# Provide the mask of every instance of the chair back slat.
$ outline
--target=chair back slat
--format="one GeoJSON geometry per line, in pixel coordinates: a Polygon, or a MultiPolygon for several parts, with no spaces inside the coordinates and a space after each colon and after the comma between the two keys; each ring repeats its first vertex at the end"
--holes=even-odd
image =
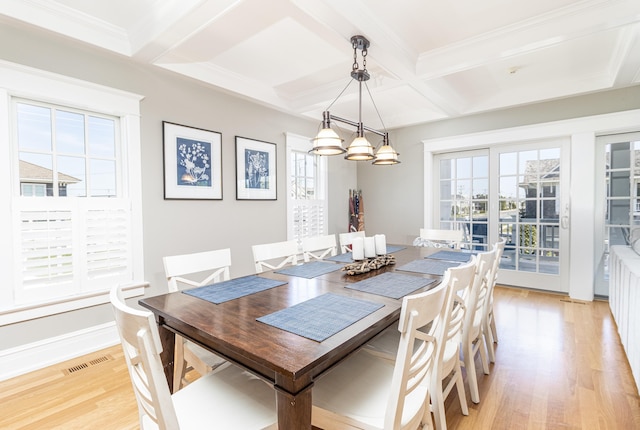
{"type": "Polygon", "coordinates": [[[307,237],[302,239],[303,258],[306,263],[312,260],[321,260],[328,256],[333,256],[337,255],[337,245],[335,235],[325,235],[321,236],[307,237]]]}
{"type": "Polygon", "coordinates": [[[253,257],[256,269],[256,273],[261,273],[265,270],[275,270],[283,267],[286,265],[293,265],[297,264],[298,246],[295,240],[287,241],[256,245],[252,246],[253,257]],[[276,263],[272,262],[272,260],[278,260],[276,263]]]}
{"type": "Polygon", "coordinates": [[[229,248],[195,253],[163,257],[163,262],[170,292],[179,291],[182,283],[193,287],[197,287],[221,281],[230,279],[231,253],[229,248]],[[207,277],[200,281],[184,277],[188,275],[200,274],[205,273],[207,277]]]}

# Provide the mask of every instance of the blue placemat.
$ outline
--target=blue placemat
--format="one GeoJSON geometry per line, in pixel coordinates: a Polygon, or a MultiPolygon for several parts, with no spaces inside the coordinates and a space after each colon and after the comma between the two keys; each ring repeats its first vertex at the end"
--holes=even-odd
{"type": "Polygon", "coordinates": [[[347,252],[347,253],[340,254],[324,259],[326,260],[345,263],[352,263],[353,261],[351,252],[347,252]]]}
{"type": "Polygon", "coordinates": [[[383,304],[368,301],[330,293],[319,296],[290,307],[264,316],[256,320],[300,336],[320,342],[335,334],[384,306],[383,304]]]}
{"type": "Polygon", "coordinates": [[[386,248],[387,254],[397,252],[406,248],[406,246],[392,245],[387,245],[386,248]]]}
{"type": "Polygon", "coordinates": [[[425,259],[415,260],[396,268],[397,270],[421,273],[435,275],[444,275],[444,272],[450,267],[460,266],[460,262],[454,262],[438,260],[429,259],[425,259]]]}
{"type": "Polygon", "coordinates": [[[337,264],[319,261],[315,261],[302,264],[303,265],[290,266],[274,271],[276,273],[299,277],[312,278],[341,269],[343,265],[337,265],[337,264]]]}
{"type": "Polygon", "coordinates": [[[461,262],[468,262],[475,253],[469,252],[461,252],[442,250],[428,256],[426,258],[432,259],[452,261],[461,262]]]}
{"type": "Polygon", "coordinates": [[[399,299],[411,293],[432,283],[436,282],[436,279],[423,278],[415,276],[391,272],[386,272],[377,276],[360,281],[346,286],[347,288],[396,299],[399,299]]]}
{"type": "Polygon", "coordinates": [[[269,279],[251,275],[252,276],[243,277],[221,282],[206,286],[188,290],[184,290],[183,293],[188,294],[213,303],[218,304],[268,289],[281,285],[286,284],[284,281],[269,279]]]}

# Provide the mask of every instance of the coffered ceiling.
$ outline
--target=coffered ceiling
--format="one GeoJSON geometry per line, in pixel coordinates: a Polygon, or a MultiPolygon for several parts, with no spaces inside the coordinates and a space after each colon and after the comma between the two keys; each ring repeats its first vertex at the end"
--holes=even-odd
{"type": "MultiPolygon", "coordinates": [[[[366,66],[372,78],[366,84],[375,104],[371,103],[366,89],[362,108],[364,120],[370,126],[392,128],[514,106],[640,84],[640,0],[464,0],[448,1],[414,0],[3,0],[0,4],[0,17],[35,26],[201,81],[286,112],[319,120],[322,114],[348,83],[353,59],[350,37],[359,33],[370,40],[366,66]],[[375,106],[384,122],[380,122],[375,106]]],[[[357,119],[357,82],[353,82],[331,108],[331,114],[357,119]]]]}

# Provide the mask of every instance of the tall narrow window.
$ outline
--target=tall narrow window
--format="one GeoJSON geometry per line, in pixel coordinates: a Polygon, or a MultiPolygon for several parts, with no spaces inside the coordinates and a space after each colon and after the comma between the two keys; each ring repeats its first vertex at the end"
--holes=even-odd
{"type": "Polygon", "coordinates": [[[327,234],[327,227],[326,214],[327,210],[326,189],[327,184],[326,167],[326,160],[322,157],[307,153],[311,148],[311,144],[308,138],[287,134],[287,144],[288,200],[288,216],[287,220],[288,240],[296,240],[300,245],[303,238],[327,234]]]}

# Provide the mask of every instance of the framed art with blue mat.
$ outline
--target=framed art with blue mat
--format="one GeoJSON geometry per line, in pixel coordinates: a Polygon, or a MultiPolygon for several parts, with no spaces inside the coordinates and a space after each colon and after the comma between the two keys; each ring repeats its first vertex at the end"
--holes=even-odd
{"type": "Polygon", "coordinates": [[[164,194],[164,200],[179,199],[191,199],[222,200],[222,176],[221,133],[203,129],[181,125],[163,121],[164,194]]]}
{"type": "Polygon", "coordinates": [[[236,200],[277,200],[276,144],[262,141],[238,136],[235,137],[236,151],[236,200]]]}

